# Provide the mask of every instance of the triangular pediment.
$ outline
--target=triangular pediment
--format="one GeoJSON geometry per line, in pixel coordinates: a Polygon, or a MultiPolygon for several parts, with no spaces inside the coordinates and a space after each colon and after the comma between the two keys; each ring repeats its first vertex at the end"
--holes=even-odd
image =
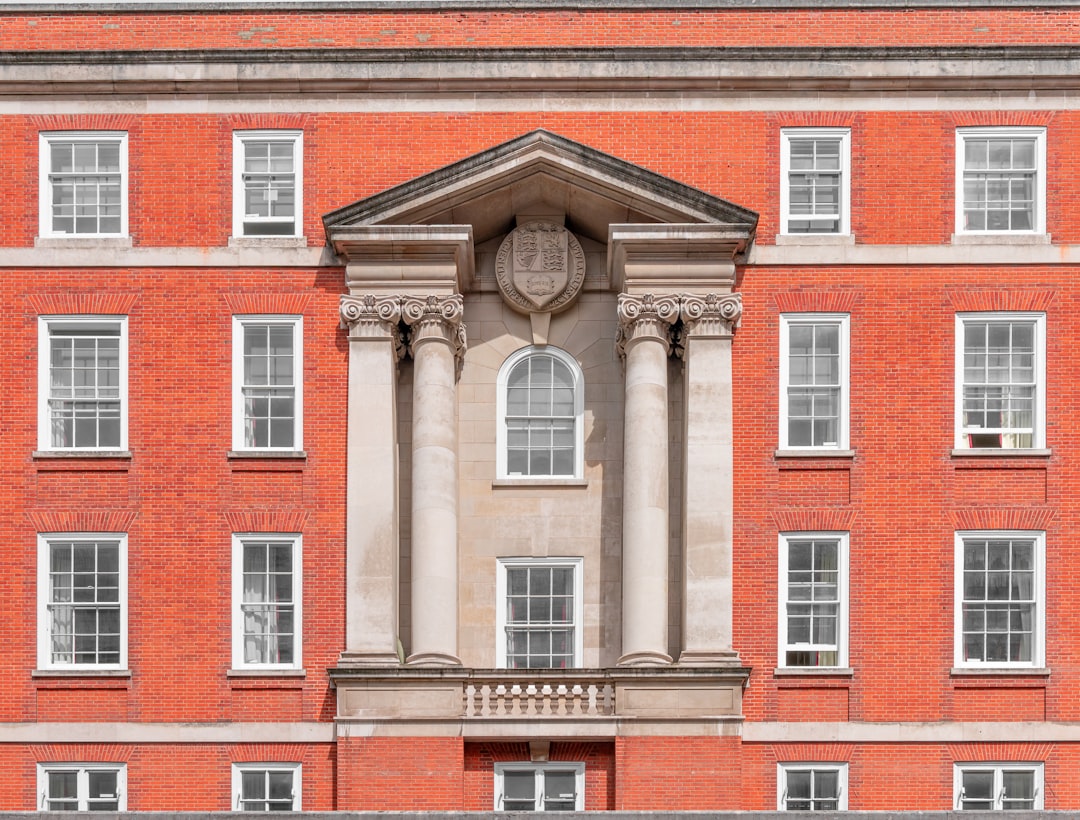
{"type": "Polygon", "coordinates": [[[758,219],[754,212],[641,167],[544,130],[537,130],[327,214],[323,219],[329,239],[353,227],[382,225],[471,225],[473,240],[477,245],[512,231],[519,214],[557,213],[564,216],[567,229],[606,245],[610,224],[719,224],[734,227],[751,239],[758,219]]]}

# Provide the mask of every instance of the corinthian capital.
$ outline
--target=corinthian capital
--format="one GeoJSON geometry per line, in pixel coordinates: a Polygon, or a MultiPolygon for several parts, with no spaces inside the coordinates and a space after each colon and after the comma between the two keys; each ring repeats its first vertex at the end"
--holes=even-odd
{"type": "Polygon", "coordinates": [[[728,294],[682,295],[680,317],[683,323],[685,336],[692,336],[730,337],[739,324],[742,310],[741,295],[737,293],[728,294]]]}
{"type": "Polygon", "coordinates": [[[461,294],[453,294],[449,296],[401,296],[401,318],[411,328],[410,349],[414,351],[418,344],[431,340],[443,341],[451,346],[460,368],[466,344],[465,327],[462,322],[463,312],[463,298],[461,294]]]}
{"type": "Polygon", "coordinates": [[[616,348],[620,357],[625,357],[627,347],[636,340],[651,339],[661,342],[666,348],[670,350],[672,325],[680,318],[680,298],[676,295],[668,295],[656,296],[652,294],[636,295],[622,293],[618,295],[617,312],[619,324],[616,340],[616,348]]]}

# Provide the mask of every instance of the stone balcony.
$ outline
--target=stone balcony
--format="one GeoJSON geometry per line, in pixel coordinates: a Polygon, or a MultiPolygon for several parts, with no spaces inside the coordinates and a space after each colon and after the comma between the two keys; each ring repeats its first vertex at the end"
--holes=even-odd
{"type": "Polygon", "coordinates": [[[625,735],[673,734],[682,735],[725,735],[738,733],[742,719],[740,698],[750,670],[743,667],[691,667],[669,666],[601,669],[533,670],[405,667],[338,667],[329,671],[337,692],[337,723],[339,735],[465,736],[471,738],[559,738],[602,739],[625,735]]]}

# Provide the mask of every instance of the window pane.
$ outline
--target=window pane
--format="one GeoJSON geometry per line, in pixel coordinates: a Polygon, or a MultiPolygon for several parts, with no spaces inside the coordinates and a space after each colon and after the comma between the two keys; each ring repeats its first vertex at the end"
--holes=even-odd
{"type": "Polygon", "coordinates": [[[533,771],[505,771],[503,775],[504,810],[532,810],[536,808],[535,795],[535,785],[536,777],[533,771]]]}

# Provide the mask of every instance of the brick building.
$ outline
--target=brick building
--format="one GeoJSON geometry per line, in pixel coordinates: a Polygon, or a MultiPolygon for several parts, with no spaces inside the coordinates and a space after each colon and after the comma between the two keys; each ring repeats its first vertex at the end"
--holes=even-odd
{"type": "Polygon", "coordinates": [[[9,4],[0,9],[0,243],[3,373],[1,614],[0,809],[193,810],[1080,809],[1080,581],[1069,569],[1080,496],[1080,448],[1069,437],[1080,346],[1080,3],[1001,0],[692,0],[240,2],[9,4]]]}

